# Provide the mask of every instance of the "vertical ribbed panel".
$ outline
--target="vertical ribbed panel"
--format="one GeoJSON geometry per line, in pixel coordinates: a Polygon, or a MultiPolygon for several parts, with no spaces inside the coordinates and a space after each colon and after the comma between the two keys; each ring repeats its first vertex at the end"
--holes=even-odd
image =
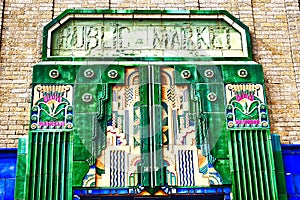
{"type": "Polygon", "coordinates": [[[55,199],[66,200],[70,198],[69,195],[71,194],[70,169],[70,159],[71,139],[70,132],[31,132],[31,143],[30,175],[28,193],[28,199],[47,199],[51,200],[55,199]]]}
{"type": "Polygon", "coordinates": [[[270,200],[279,199],[276,191],[275,172],[273,156],[271,145],[271,140],[270,133],[266,130],[230,130],[231,146],[231,153],[233,165],[232,164],[233,169],[232,170],[234,186],[234,200],[270,200]]]}

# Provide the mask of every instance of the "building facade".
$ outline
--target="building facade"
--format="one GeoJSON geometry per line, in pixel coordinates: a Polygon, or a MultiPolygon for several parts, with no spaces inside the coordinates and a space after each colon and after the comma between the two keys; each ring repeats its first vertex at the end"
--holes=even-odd
{"type": "Polygon", "coordinates": [[[222,195],[229,195],[228,189],[235,199],[256,198],[242,191],[249,187],[259,197],[274,199],[278,198],[270,136],[271,132],[281,135],[281,143],[294,144],[298,143],[297,128],[298,122],[297,55],[297,19],[299,7],[297,2],[276,2],[268,4],[264,2],[199,2],[109,2],[105,5],[59,2],[18,3],[5,1],[2,8],[1,49],[3,83],[0,87],[3,94],[1,112],[1,147],[16,147],[18,137],[29,134],[29,139],[21,138],[19,146],[19,162],[27,162],[26,169],[17,174],[17,199],[23,199],[27,195],[43,199],[43,193],[36,192],[52,182],[60,185],[50,194],[60,198],[67,198],[84,195],[84,188],[128,188],[135,187],[133,194],[156,195],[184,193],[184,188],[220,186],[222,195]],[[55,154],[60,157],[59,161],[53,161],[53,171],[46,169],[42,159],[55,154]],[[58,15],[69,6],[73,8],[102,8],[105,10],[70,10],[58,15]],[[252,171],[269,171],[256,177],[248,167],[249,163],[258,167],[252,171]],[[123,179],[118,176],[127,166],[123,179]],[[51,178],[57,167],[60,174],[51,178]],[[47,174],[50,182],[38,174],[47,174]],[[193,173],[183,172],[187,166],[193,173]],[[82,170],[86,168],[86,174],[76,174],[82,170]],[[227,9],[234,17],[220,9],[227,9]],[[261,183],[257,189],[253,182],[261,183]],[[256,161],[255,154],[261,155],[256,161]],[[128,11],[110,11],[113,9],[128,11]],[[45,26],[52,19],[56,20],[45,26]],[[249,171],[248,175],[243,170],[249,171]]]}

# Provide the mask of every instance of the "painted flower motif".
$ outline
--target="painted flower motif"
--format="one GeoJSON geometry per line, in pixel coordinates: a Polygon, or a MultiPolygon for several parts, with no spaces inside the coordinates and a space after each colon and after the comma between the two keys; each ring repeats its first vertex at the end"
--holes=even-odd
{"type": "Polygon", "coordinates": [[[239,101],[237,100],[233,100],[231,103],[235,111],[236,119],[258,119],[258,110],[260,103],[260,101],[258,100],[254,100],[252,101],[248,98],[243,98],[243,99],[239,101]]]}
{"type": "Polygon", "coordinates": [[[65,111],[66,107],[69,104],[66,102],[60,102],[60,103],[56,101],[52,100],[46,103],[44,102],[38,102],[37,104],[39,107],[41,112],[43,112],[47,115],[52,118],[56,119],[60,118],[57,116],[63,111],[65,111]]]}

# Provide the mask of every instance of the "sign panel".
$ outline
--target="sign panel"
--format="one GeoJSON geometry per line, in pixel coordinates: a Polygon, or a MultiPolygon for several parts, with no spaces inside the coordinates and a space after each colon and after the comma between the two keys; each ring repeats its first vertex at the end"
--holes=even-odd
{"type": "Polygon", "coordinates": [[[62,20],[61,25],[54,25],[48,30],[47,57],[248,57],[248,48],[246,36],[246,30],[226,16],[218,15],[213,15],[208,18],[203,18],[199,19],[188,16],[176,19],[163,19],[163,16],[148,15],[148,19],[111,19],[108,17],[104,19],[94,14],[91,16],[87,15],[72,16],[62,20]],[[152,16],[156,16],[152,19],[149,19],[152,16]]]}

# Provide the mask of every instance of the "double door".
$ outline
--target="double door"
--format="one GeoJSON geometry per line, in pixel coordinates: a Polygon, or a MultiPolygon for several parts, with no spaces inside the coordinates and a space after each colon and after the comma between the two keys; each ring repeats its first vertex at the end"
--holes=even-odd
{"type": "MultiPolygon", "coordinates": [[[[111,114],[107,121],[105,136],[105,149],[101,150],[96,164],[103,172],[96,176],[96,187],[132,187],[137,186],[148,187],[179,186],[183,187],[198,186],[208,186],[212,184],[222,184],[222,178],[213,166],[215,159],[211,153],[211,143],[209,137],[208,117],[203,100],[203,90],[208,86],[197,83],[197,70],[193,67],[160,66],[148,65],[147,66],[129,67],[124,67],[124,83],[109,84],[107,102],[110,106],[111,114]]],[[[108,70],[108,75],[112,78],[118,76],[118,71],[108,70]]],[[[209,95],[217,95],[215,92],[209,95]]]]}

